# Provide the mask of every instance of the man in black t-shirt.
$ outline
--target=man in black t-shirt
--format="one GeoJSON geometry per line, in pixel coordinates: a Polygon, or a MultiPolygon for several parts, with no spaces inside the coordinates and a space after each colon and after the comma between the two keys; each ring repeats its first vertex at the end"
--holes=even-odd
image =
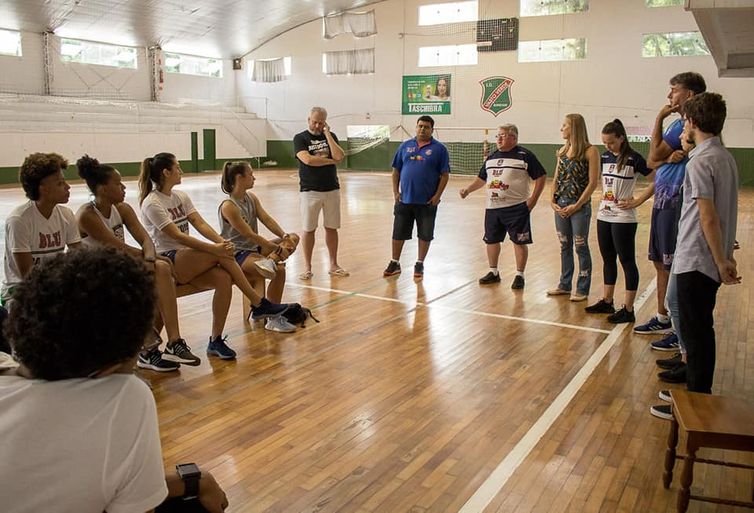
{"type": "Polygon", "coordinates": [[[313,276],[311,263],[320,210],[323,212],[323,222],[325,229],[325,236],[330,262],[329,275],[345,277],[350,274],[337,263],[338,233],[340,226],[340,196],[336,165],[342,161],[345,155],[338,143],[337,136],[331,132],[326,120],[328,111],[321,107],[312,107],[308,119],[308,129],[294,136],[294,149],[299,166],[301,209],[303,224],[303,233],[301,239],[306,269],[298,277],[303,280],[309,280],[313,276]]]}

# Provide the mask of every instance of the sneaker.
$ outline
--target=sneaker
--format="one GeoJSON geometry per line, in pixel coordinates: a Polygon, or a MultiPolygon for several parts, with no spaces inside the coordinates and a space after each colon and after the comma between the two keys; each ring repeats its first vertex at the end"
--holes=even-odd
{"type": "Polygon", "coordinates": [[[286,317],[282,316],[273,317],[268,319],[265,324],[265,329],[269,331],[284,333],[291,333],[296,331],[296,326],[287,321],[286,317]]]}
{"type": "Polygon", "coordinates": [[[236,352],[226,344],[227,337],[219,336],[214,339],[210,339],[207,349],[207,354],[211,356],[216,356],[224,360],[236,359],[236,352]]]}
{"type": "Polygon", "coordinates": [[[191,366],[198,366],[201,362],[200,358],[193,354],[184,339],[178,339],[174,342],[168,342],[162,358],[172,361],[191,366]]]}
{"type": "Polygon", "coordinates": [[[180,366],[180,363],[164,359],[161,351],[156,347],[147,352],[140,352],[137,361],[137,366],[140,368],[147,369],[159,372],[166,372],[178,370],[180,366]]]}
{"type": "Polygon", "coordinates": [[[574,302],[578,302],[587,300],[588,299],[588,295],[577,292],[570,294],[570,301],[574,302]]]}
{"type": "Polygon", "coordinates": [[[611,314],[615,313],[615,309],[612,302],[608,302],[603,298],[596,303],[590,306],[585,307],[585,312],[592,314],[611,314]]]}
{"type": "Polygon", "coordinates": [[[516,290],[524,289],[525,285],[525,281],[524,277],[520,275],[516,275],[511,285],[511,289],[516,290]]]}
{"type": "Polygon", "coordinates": [[[607,317],[607,321],[614,324],[629,323],[635,322],[635,316],[634,311],[628,311],[624,304],[624,306],[621,309],[607,317]]]}
{"type": "Polygon", "coordinates": [[[569,295],[571,291],[563,289],[559,287],[555,287],[557,288],[551,289],[546,292],[547,296],[552,296],[569,295]]]}
{"type": "Polygon", "coordinates": [[[668,383],[686,383],[686,378],[687,364],[681,363],[672,369],[663,371],[658,374],[658,378],[662,381],[668,383]]]}
{"type": "Polygon", "coordinates": [[[672,411],[672,404],[663,404],[661,405],[655,405],[650,408],[650,413],[654,416],[666,420],[672,420],[673,416],[672,411]]]}
{"type": "Polygon", "coordinates": [[[401,267],[399,262],[391,260],[386,268],[383,272],[383,277],[387,277],[399,274],[401,273],[401,267]]]}
{"type": "Polygon", "coordinates": [[[266,319],[266,318],[278,316],[285,312],[289,308],[289,304],[279,304],[271,303],[270,301],[263,297],[260,303],[257,307],[252,307],[251,311],[249,315],[252,320],[266,319]]]}
{"type": "Polygon", "coordinates": [[[490,270],[488,273],[478,280],[479,284],[484,285],[499,283],[501,282],[500,273],[496,274],[490,270]]]}
{"type": "Polygon", "coordinates": [[[416,262],[414,268],[414,278],[418,279],[422,279],[423,278],[424,270],[424,266],[423,262],[416,262]]]}
{"type": "Polygon", "coordinates": [[[274,261],[268,258],[262,258],[254,261],[255,269],[266,279],[273,279],[276,275],[277,266],[274,261]]]}
{"type": "Polygon", "coordinates": [[[660,340],[651,343],[651,349],[659,351],[678,351],[680,347],[680,344],[676,333],[671,333],[660,340]]]}
{"type": "Polygon", "coordinates": [[[658,395],[659,399],[669,403],[672,403],[672,398],[669,390],[661,390],[658,395]]]}
{"type": "Polygon", "coordinates": [[[639,334],[668,334],[672,332],[672,325],[670,321],[666,323],[659,321],[655,315],[645,324],[634,327],[633,332],[639,334]]]}
{"type": "Polygon", "coordinates": [[[671,369],[675,367],[682,362],[682,356],[680,351],[669,358],[663,359],[657,359],[655,364],[659,367],[663,369],[671,369]]]}

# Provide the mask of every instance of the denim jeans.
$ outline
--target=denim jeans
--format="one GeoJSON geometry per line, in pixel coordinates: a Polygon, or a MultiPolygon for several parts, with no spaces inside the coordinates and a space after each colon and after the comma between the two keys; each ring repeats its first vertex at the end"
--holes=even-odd
{"type": "MultiPolygon", "coordinates": [[[[588,241],[589,229],[591,218],[591,203],[585,203],[582,208],[567,218],[563,218],[555,212],[555,227],[561,246],[561,274],[558,287],[563,290],[571,291],[574,271],[574,259],[573,255],[574,245],[579,262],[579,272],[576,285],[576,292],[587,296],[590,290],[592,265],[588,241]]],[[[558,204],[561,208],[575,203],[575,201],[559,199],[558,204]]]]}
{"type": "Polygon", "coordinates": [[[668,312],[671,319],[671,322],[680,345],[680,352],[685,355],[687,352],[685,344],[681,335],[680,326],[680,320],[678,296],[677,281],[677,275],[673,274],[672,265],[666,291],[664,304],[668,312]]]}

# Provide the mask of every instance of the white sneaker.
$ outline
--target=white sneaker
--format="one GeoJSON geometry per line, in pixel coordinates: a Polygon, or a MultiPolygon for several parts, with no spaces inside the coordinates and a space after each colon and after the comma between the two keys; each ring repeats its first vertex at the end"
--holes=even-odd
{"type": "Polygon", "coordinates": [[[288,333],[295,332],[296,328],[293,324],[289,323],[285,317],[281,315],[269,318],[265,325],[265,329],[271,331],[283,333],[288,333]]]}
{"type": "Polygon", "coordinates": [[[264,278],[269,279],[273,279],[276,274],[276,266],[275,262],[268,258],[262,258],[264,259],[259,259],[254,262],[257,270],[264,278]]]}

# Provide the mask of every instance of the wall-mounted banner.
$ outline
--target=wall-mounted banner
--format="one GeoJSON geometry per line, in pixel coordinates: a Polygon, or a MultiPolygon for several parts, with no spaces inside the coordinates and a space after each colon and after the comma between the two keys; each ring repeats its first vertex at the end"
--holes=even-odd
{"type": "Polygon", "coordinates": [[[496,76],[490,77],[480,81],[482,92],[480,103],[482,110],[489,112],[496,116],[502,112],[509,109],[512,104],[511,87],[515,80],[502,76],[496,76]]]}
{"type": "Polygon", "coordinates": [[[451,74],[427,75],[403,76],[402,107],[402,114],[420,114],[449,115],[451,111],[451,74]]]}

